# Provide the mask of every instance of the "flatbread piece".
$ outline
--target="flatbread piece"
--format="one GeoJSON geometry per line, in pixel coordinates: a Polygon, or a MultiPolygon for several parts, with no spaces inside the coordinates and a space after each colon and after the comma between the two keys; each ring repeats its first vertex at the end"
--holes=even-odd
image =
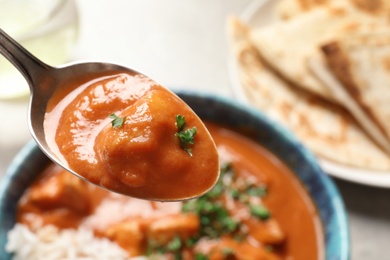
{"type": "Polygon", "coordinates": [[[236,18],[232,18],[229,22],[231,48],[235,58],[239,80],[250,103],[258,108],[267,115],[285,126],[297,135],[297,137],[317,155],[342,164],[373,170],[390,170],[390,159],[380,148],[373,143],[361,129],[353,118],[342,108],[333,104],[326,102],[279,77],[264,60],[251,40],[250,29],[236,18]]]}

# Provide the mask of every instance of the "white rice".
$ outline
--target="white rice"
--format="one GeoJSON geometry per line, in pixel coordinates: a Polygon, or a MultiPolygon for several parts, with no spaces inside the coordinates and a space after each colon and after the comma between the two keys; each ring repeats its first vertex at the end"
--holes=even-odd
{"type": "Polygon", "coordinates": [[[129,258],[126,252],[116,244],[107,239],[96,238],[91,231],[83,229],[74,230],[70,229],[64,230],[60,230],[53,226],[47,226],[38,228],[33,233],[27,226],[20,224],[16,224],[14,228],[8,233],[8,241],[6,245],[6,251],[14,254],[14,260],[77,260],[107,259],[118,260],[128,259],[137,260],[144,260],[144,257],[137,257],[129,258]]]}

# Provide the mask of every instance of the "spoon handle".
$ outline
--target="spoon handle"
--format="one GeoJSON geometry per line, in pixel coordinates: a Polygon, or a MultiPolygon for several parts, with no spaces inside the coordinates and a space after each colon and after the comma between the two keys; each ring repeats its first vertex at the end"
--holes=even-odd
{"type": "Polygon", "coordinates": [[[53,68],[38,59],[16,41],[7,34],[0,28],[0,53],[12,63],[23,75],[27,81],[30,87],[30,90],[32,93],[35,82],[38,82],[49,75],[48,71],[49,71],[53,68]]]}

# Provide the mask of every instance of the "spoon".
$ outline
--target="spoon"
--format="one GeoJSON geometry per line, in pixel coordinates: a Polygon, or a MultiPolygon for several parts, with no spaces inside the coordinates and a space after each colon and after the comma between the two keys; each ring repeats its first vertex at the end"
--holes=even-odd
{"type": "MultiPolygon", "coordinates": [[[[44,123],[47,105],[54,92],[61,88],[66,89],[68,85],[66,82],[73,81],[86,75],[91,75],[121,71],[130,74],[142,75],[141,73],[119,65],[108,63],[98,62],[72,63],[59,67],[52,67],[39,60],[12,38],[0,29],[0,53],[6,57],[22,74],[26,79],[30,89],[30,96],[28,124],[30,132],[40,149],[53,161],[68,171],[88,182],[90,181],[70,168],[66,163],[59,159],[55,153],[51,150],[49,145],[46,140],[45,136],[44,123]]],[[[186,198],[168,199],[166,200],[178,200],[187,199],[191,197],[184,197],[186,198]]],[[[203,191],[202,194],[190,196],[196,197],[201,195],[212,187],[208,187],[208,189],[203,191]]],[[[219,169],[217,169],[216,177],[219,175],[219,169]]]]}

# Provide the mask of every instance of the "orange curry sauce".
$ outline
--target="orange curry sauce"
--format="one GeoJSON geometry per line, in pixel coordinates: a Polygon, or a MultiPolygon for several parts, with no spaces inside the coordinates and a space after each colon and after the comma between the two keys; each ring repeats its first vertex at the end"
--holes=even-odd
{"type": "Polygon", "coordinates": [[[89,75],[70,84],[73,91],[67,93],[55,92],[48,105],[44,123],[46,140],[50,148],[65,165],[89,181],[115,192],[134,197],[155,200],[175,200],[194,197],[202,194],[210,189],[218,179],[219,169],[218,155],[213,140],[204,125],[194,112],[179,98],[175,94],[143,75],[117,72],[109,75],[89,75]],[[176,115],[184,116],[186,124],[183,131],[197,127],[193,143],[183,148],[176,133],[179,131],[176,122],[176,115]],[[112,125],[113,115],[125,121],[119,126],[112,125]]]}
{"type": "Polygon", "coordinates": [[[234,174],[225,173],[214,188],[201,198],[184,202],[169,202],[163,203],[136,199],[112,193],[85,182],[53,165],[49,167],[24,195],[19,203],[18,221],[32,227],[38,224],[52,224],[62,228],[76,228],[81,227],[94,230],[97,236],[107,237],[127,251],[130,256],[143,255],[150,251],[151,241],[163,248],[177,238],[181,241],[180,253],[184,260],[194,259],[195,254],[204,254],[209,260],[228,259],[263,259],[267,260],[286,259],[324,259],[324,248],[323,233],[318,214],[314,205],[303,187],[293,174],[279,159],[250,139],[229,129],[210,123],[206,124],[217,146],[221,164],[230,166],[234,174]],[[228,212],[230,224],[235,223],[229,232],[221,228],[221,224],[226,218],[213,222],[211,215],[197,212],[190,205],[199,205],[203,198],[208,198],[201,203],[211,202],[210,207],[221,206],[228,212]],[[259,218],[248,210],[247,203],[267,208],[269,214],[259,218]],[[265,188],[266,194],[247,196],[252,189],[265,188]],[[223,184],[223,192],[218,192],[219,184],[223,184]],[[226,251],[230,252],[235,258],[228,258],[226,251]],[[191,245],[186,241],[192,241],[191,245]]]}

